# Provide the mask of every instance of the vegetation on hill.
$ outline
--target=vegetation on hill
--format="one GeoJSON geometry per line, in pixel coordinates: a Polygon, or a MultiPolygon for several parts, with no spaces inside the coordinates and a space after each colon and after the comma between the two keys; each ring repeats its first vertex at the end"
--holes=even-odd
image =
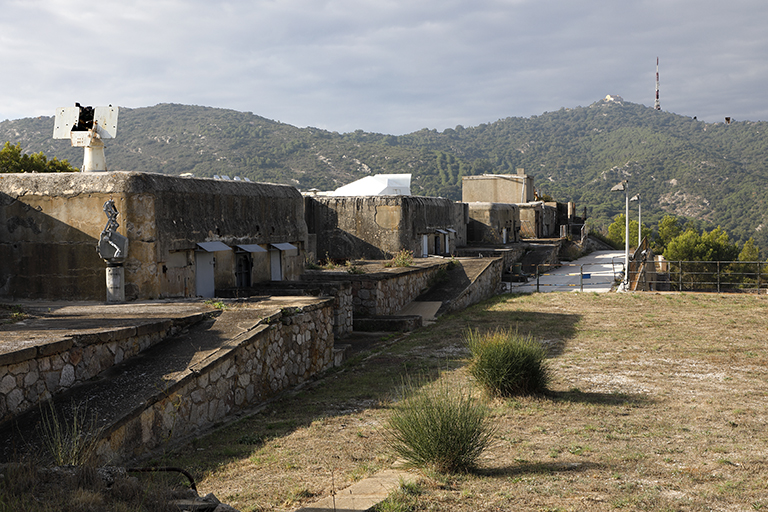
{"type": "MultiPolygon", "coordinates": [[[[244,112],[204,107],[168,104],[136,109],[121,108],[117,137],[105,145],[109,169],[179,174],[189,172],[201,177],[220,175],[247,177],[251,180],[291,184],[301,189],[329,190],[374,173],[413,173],[412,193],[461,199],[461,176],[489,173],[514,173],[519,167],[534,178],[539,192],[561,201],[575,201],[580,213],[585,206],[593,226],[607,227],[615,216],[624,211],[624,194],[609,191],[616,182],[629,178],[629,194],[641,193],[643,218],[651,226],[668,214],[698,222],[697,227],[711,229],[719,225],[741,243],[752,237],[763,250],[768,249],[768,122],[709,123],[631,103],[599,101],[587,107],[565,108],[529,118],[507,118],[474,127],[457,127],[440,132],[426,128],[408,135],[396,136],[358,131],[342,134],[310,127],[299,128],[244,112]]],[[[0,122],[0,141],[20,142],[25,149],[80,163],[83,151],[51,136],[54,119],[43,117],[0,122]]]]}

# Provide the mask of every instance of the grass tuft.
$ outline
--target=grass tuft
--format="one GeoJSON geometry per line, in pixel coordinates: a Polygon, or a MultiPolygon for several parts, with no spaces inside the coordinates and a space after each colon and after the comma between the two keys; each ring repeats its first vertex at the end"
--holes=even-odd
{"type": "Polygon", "coordinates": [[[55,410],[53,403],[49,402],[50,406],[47,411],[42,411],[42,419],[39,427],[42,432],[42,437],[45,446],[54,464],[58,466],[84,466],[96,464],[98,457],[96,451],[100,432],[95,415],[89,414],[85,405],[72,404],[70,417],[66,418],[55,410]]]}
{"type": "Polygon", "coordinates": [[[470,390],[464,387],[450,387],[442,380],[430,385],[421,387],[406,379],[403,388],[404,398],[395,407],[389,419],[387,432],[390,447],[411,466],[430,468],[441,473],[451,473],[473,469],[481,453],[488,447],[495,432],[491,420],[489,407],[473,396],[470,390]]]}
{"type": "Polygon", "coordinates": [[[465,333],[465,341],[472,357],[468,369],[470,373],[491,395],[506,397],[517,395],[527,395],[545,392],[550,379],[550,371],[546,361],[547,350],[530,335],[524,335],[505,329],[499,329],[483,334],[471,329],[465,333]]]}

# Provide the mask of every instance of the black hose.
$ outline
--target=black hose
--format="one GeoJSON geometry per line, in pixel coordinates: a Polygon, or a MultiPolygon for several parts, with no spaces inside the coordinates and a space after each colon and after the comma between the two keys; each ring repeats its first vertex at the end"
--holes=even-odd
{"type": "Polygon", "coordinates": [[[126,471],[129,472],[174,472],[181,473],[189,479],[190,483],[190,488],[196,492],[197,490],[195,482],[193,476],[189,472],[185,470],[180,468],[170,467],[150,467],[148,468],[127,468],[126,471]]]}

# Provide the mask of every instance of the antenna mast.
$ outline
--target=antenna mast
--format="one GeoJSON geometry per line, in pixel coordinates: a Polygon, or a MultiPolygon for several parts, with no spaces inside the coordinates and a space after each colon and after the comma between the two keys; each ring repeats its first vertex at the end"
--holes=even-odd
{"type": "Polygon", "coordinates": [[[654,106],[655,110],[661,110],[659,98],[659,59],[657,56],[656,82],[656,93],[654,106]]]}

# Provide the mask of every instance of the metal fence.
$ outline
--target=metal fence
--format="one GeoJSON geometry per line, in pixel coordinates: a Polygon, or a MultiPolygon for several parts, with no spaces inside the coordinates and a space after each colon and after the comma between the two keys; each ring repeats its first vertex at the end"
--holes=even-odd
{"type": "Polygon", "coordinates": [[[665,291],[691,291],[733,293],[757,293],[768,288],[768,263],[755,261],[748,262],[734,261],[663,261],[653,263],[637,270],[632,264],[629,271],[630,282],[638,284],[638,289],[665,291]]]}
{"type": "Polygon", "coordinates": [[[604,263],[593,263],[577,264],[559,263],[555,265],[547,264],[542,264],[536,265],[536,291],[540,292],[542,287],[559,287],[577,288],[581,291],[587,290],[592,286],[605,286],[605,284],[619,281],[622,279],[624,270],[624,261],[613,258],[610,264],[604,263]],[[574,282],[570,283],[557,282],[551,283],[542,282],[541,278],[546,276],[559,277],[557,278],[571,277],[574,282]],[[573,272],[561,273],[563,272],[551,273],[551,269],[559,269],[564,267],[571,268],[573,272]]]}
{"type": "MultiPolygon", "coordinates": [[[[637,291],[672,291],[734,293],[768,293],[768,262],[714,261],[669,261],[640,263],[631,261],[629,272],[629,289],[637,291]]],[[[593,285],[604,285],[606,280],[620,282],[624,277],[624,260],[613,259],[609,267],[605,263],[593,264],[536,265],[536,291],[540,291],[544,287],[564,287],[577,288],[581,291],[588,290],[593,285]],[[541,282],[546,276],[572,277],[572,282],[541,282]],[[551,272],[554,268],[571,267],[573,272],[551,272]]]]}

